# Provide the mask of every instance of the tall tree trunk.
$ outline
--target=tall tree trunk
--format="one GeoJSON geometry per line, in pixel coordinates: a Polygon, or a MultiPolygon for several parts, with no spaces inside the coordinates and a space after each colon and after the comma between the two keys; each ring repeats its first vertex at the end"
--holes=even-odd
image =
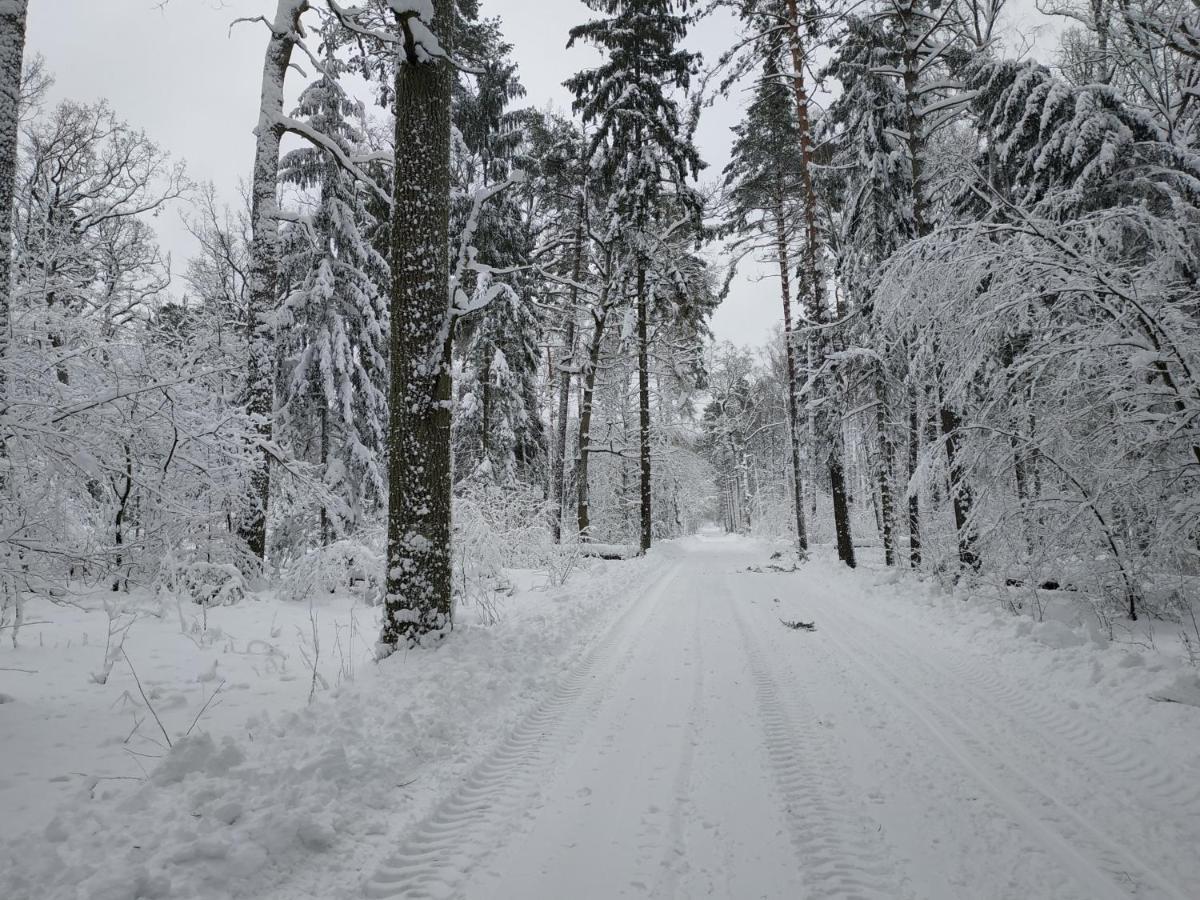
{"type": "Polygon", "coordinates": [[[920,504],[916,481],[921,438],[920,419],[915,386],[909,385],[908,460],[909,487],[910,493],[908,500],[909,552],[910,566],[915,569],[920,568],[922,564],[922,547],[920,517],[920,504]]]}
{"type": "Polygon", "coordinates": [[[112,479],[112,487],[117,500],[117,507],[114,519],[114,545],[116,549],[114,561],[114,579],[112,585],[112,592],[120,591],[122,582],[121,571],[125,561],[123,552],[124,542],[124,525],[130,497],[132,490],[133,459],[131,449],[127,443],[123,447],[125,463],[123,486],[118,490],[116,479],[112,479]]]}
{"type": "Polygon", "coordinates": [[[788,406],[789,441],[791,454],[794,515],[798,549],[802,555],[808,548],[808,541],[804,510],[797,375],[795,356],[795,341],[792,322],[790,268],[786,230],[782,203],[778,203],[775,210],[776,230],[776,251],[780,272],[783,313],[788,406]]]}
{"type": "Polygon", "coordinates": [[[280,247],[277,193],[285,77],[291,63],[292,52],[301,34],[300,16],[310,8],[308,0],[279,0],[265,57],[252,183],[250,256],[248,286],[248,360],[245,391],[246,409],[254,420],[259,446],[250,479],[246,508],[238,531],[251,553],[261,561],[265,558],[268,504],[270,492],[270,456],[266,446],[271,440],[274,387],[273,368],[274,319],[278,290],[280,247]]]}
{"type": "Polygon", "coordinates": [[[956,528],[959,562],[963,567],[978,570],[981,562],[976,548],[977,540],[971,517],[973,502],[973,497],[961,466],[959,439],[960,419],[957,412],[942,402],[940,406],[939,415],[950,475],[950,484],[956,528]]]}
{"type": "MultiPolygon", "coordinates": [[[[412,646],[443,634],[452,625],[451,543],[451,376],[448,364],[448,323],[451,103],[454,74],[449,60],[417,61],[412,50],[408,59],[399,59],[395,76],[395,166],[392,230],[391,377],[388,446],[389,494],[385,613],[381,641],[384,652],[403,643],[412,646]]],[[[432,27],[448,54],[452,30],[453,0],[435,0],[432,27]]]]}
{"type": "MultiPolygon", "coordinates": [[[[820,325],[825,319],[824,284],[820,263],[821,237],[817,221],[817,200],[812,175],[812,130],[808,107],[809,102],[804,75],[805,49],[802,41],[797,0],[787,0],[790,22],[789,39],[793,69],[792,78],[800,143],[800,171],[804,200],[806,239],[804,261],[805,278],[810,296],[814,319],[820,325]]],[[[828,469],[831,483],[836,541],[839,557],[847,566],[856,565],[849,516],[849,501],[843,466],[843,444],[840,422],[834,421],[829,439],[828,469]]],[[[818,368],[824,365],[824,348],[818,354],[818,368]]],[[[830,378],[831,392],[837,389],[830,378]]],[[[823,342],[823,335],[817,338],[823,342]]]]}
{"type": "MultiPolygon", "coordinates": [[[[836,545],[839,559],[849,567],[855,568],[856,562],[849,517],[849,496],[840,449],[831,450],[828,462],[831,485],[831,493],[835,527],[836,545]]],[[[842,443],[839,424],[838,433],[834,438],[836,447],[842,443]]]]}
{"type": "Polygon", "coordinates": [[[561,372],[558,405],[557,433],[552,471],[552,493],[555,510],[553,529],[555,543],[561,541],[562,527],[565,511],[565,468],[568,414],[572,377],[570,369],[576,367],[575,352],[576,308],[578,301],[578,285],[582,276],[584,204],[582,198],[579,205],[579,219],[574,236],[574,252],[569,307],[564,338],[565,358],[571,364],[561,372]]]}
{"type": "Polygon", "coordinates": [[[494,481],[496,473],[491,471],[491,439],[490,430],[492,399],[491,370],[491,357],[484,365],[480,381],[481,401],[481,425],[480,429],[481,443],[481,457],[480,464],[486,466],[494,481]]]}
{"type": "Polygon", "coordinates": [[[648,306],[644,266],[639,262],[636,281],[639,394],[640,497],[640,548],[644,552],[650,549],[652,541],[652,481],[650,435],[650,420],[648,306]]]}
{"type": "Polygon", "coordinates": [[[893,468],[895,464],[895,447],[885,413],[888,406],[888,397],[887,386],[882,373],[877,370],[875,383],[876,403],[875,423],[878,436],[880,458],[877,467],[877,478],[880,501],[880,526],[885,555],[885,564],[890,567],[896,564],[895,540],[896,520],[893,468]]]}
{"type": "MultiPolygon", "coordinates": [[[[583,388],[581,397],[576,470],[577,492],[577,524],[580,541],[590,541],[589,473],[590,453],[590,432],[596,375],[607,317],[606,296],[602,298],[599,312],[595,316],[595,324],[586,368],[583,374],[583,388]]],[[[607,285],[603,290],[607,295],[607,285]]]]}
{"type": "Polygon", "coordinates": [[[27,0],[12,0],[0,6],[0,492],[6,487],[6,468],[3,462],[7,458],[6,427],[4,423],[8,409],[8,392],[7,369],[10,351],[11,311],[12,208],[17,159],[19,112],[26,25],[27,0]]]}
{"type": "MultiPolygon", "coordinates": [[[[328,465],[330,445],[329,433],[329,413],[327,399],[322,395],[316,398],[320,405],[320,428],[319,443],[320,469],[323,475],[328,471],[328,465]]],[[[320,537],[322,547],[328,547],[331,542],[331,524],[329,511],[326,504],[322,502],[320,513],[320,537]]]]}

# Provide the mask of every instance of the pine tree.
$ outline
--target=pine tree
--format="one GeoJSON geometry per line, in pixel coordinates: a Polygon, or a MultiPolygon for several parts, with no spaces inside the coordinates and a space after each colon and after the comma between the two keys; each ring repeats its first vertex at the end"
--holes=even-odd
{"type": "MultiPolygon", "coordinates": [[[[945,72],[945,58],[958,36],[951,27],[954,6],[925,0],[889,0],[886,15],[894,32],[893,44],[900,54],[885,71],[899,82],[903,96],[913,224],[918,237],[928,236],[933,229],[927,155],[932,137],[956,117],[969,96],[961,92],[961,84],[945,72]]],[[[950,477],[950,487],[960,566],[969,569],[979,569],[978,538],[972,516],[974,497],[959,458],[962,415],[945,397],[946,376],[935,340],[932,352],[934,359],[933,393],[937,424],[941,431],[950,477]]],[[[910,440],[916,444],[915,432],[910,440]]]]}
{"type": "Polygon", "coordinates": [[[735,140],[724,178],[733,206],[727,227],[741,234],[751,230],[764,232],[764,240],[771,241],[779,272],[784,327],[783,331],[788,399],[788,430],[791,453],[794,517],[797,546],[801,554],[808,550],[808,542],[804,510],[796,341],[792,317],[791,245],[796,227],[795,198],[800,192],[800,145],[788,86],[782,78],[777,58],[769,56],[764,65],[754,98],[747,109],[743,122],[734,128],[735,140]]]}
{"type": "Polygon", "coordinates": [[[594,124],[590,146],[592,156],[598,160],[598,174],[612,194],[605,213],[607,230],[624,242],[632,255],[638,353],[641,526],[640,545],[645,552],[652,542],[652,493],[649,368],[649,302],[645,275],[666,207],[672,207],[675,214],[698,221],[702,203],[686,182],[697,175],[702,163],[670,89],[687,91],[698,57],[677,46],[687,33],[687,20],[674,0],[588,0],[589,7],[607,16],[571,29],[569,46],[581,40],[595,44],[606,57],[599,67],[581,72],[566,82],[576,97],[574,108],[587,124],[594,124]]]}
{"type": "Polygon", "coordinates": [[[491,269],[521,269],[534,250],[531,224],[524,201],[527,191],[506,191],[475,211],[475,195],[509,179],[517,167],[527,115],[509,110],[510,102],[525,94],[495,20],[470,23],[472,53],[481,74],[457,84],[452,118],[457,134],[454,156],[456,202],[452,211],[452,231],[463,231],[474,214],[469,247],[477,270],[466,270],[461,288],[480,309],[457,319],[454,337],[456,354],[463,362],[458,394],[464,404],[453,422],[458,478],[483,478],[511,486],[519,476],[533,480],[545,455],[545,438],[538,397],[540,321],[531,302],[535,279],[527,272],[514,273],[500,286],[492,276],[491,269]]]}
{"type": "MultiPolygon", "coordinates": [[[[281,181],[317,193],[315,211],[292,232],[294,246],[284,264],[298,275],[298,282],[285,298],[278,327],[281,341],[290,338],[292,357],[283,393],[287,420],[294,434],[317,434],[319,470],[326,489],[341,499],[340,507],[330,510],[323,503],[320,514],[322,543],[360,526],[366,508],[384,496],[383,448],[387,411],[385,392],[387,313],[384,298],[388,268],[367,237],[374,228],[363,191],[349,172],[325,150],[308,146],[287,153],[281,163],[281,181]]],[[[338,63],[330,51],[321,77],[303,91],[295,115],[350,155],[362,144],[363,136],[349,119],[361,112],[337,81],[338,63]]]]}
{"type": "MultiPolygon", "coordinates": [[[[821,127],[834,148],[835,170],[851,172],[838,186],[840,208],[839,275],[851,297],[869,323],[872,307],[871,292],[877,268],[902,246],[916,237],[906,154],[902,141],[906,118],[902,95],[895,82],[879,73],[897,55],[892,36],[876,22],[851,17],[823,76],[838,78],[843,91],[831,105],[821,127]]],[[[875,428],[880,448],[874,472],[879,492],[881,529],[887,565],[895,563],[896,521],[894,480],[895,448],[887,416],[890,406],[884,352],[869,374],[875,393],[875,428]]],[[[916,568],[921,564],[920,511],[918,493],[912,490],[908,499],[909,562],[916,568]]],[[[915,474],[917,446],[910,446],[910,478],[915,474]]],[[[888,339],[888,335],[867,333],[878,343],[888,339]]]]}

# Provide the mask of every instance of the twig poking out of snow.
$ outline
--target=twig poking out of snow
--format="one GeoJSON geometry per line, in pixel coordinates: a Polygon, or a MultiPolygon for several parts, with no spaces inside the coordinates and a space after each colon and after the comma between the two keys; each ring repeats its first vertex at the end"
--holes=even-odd
{"type": "Polygon", "coordinates": [[[122,655],[129,666],[130,670],[143,701],[157,724],[166,741],[168,747],[174,746],[161,720],[146,694],[134,667],[128,655],[122,646],[121,651],[122,655]]]}
{"type": "Polygon", "coordinates": [[[781,623],[787,628],[793,630],[815,631],[815,622],[806,622],[798,620],[791,621],[780,619],[781,623]]]}
{"type": "Polygon", "coordinates": [[[189,737],[195,727],[216,698],[224,686],[226,682],[222,681],[201,708],[185,733],[184,737],[189,737]]]}

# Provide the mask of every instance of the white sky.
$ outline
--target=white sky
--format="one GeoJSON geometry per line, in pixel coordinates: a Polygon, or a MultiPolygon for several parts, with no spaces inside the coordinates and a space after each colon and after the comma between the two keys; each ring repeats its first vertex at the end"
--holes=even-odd
{"type": "MultiPolygon", "coordinates": [[[[27,53],[42,53],[57,80],[51,99],[108,100],[118,114],[173,154],[186,160],[192,179],[213,182],[231,204],[236,203],[237,185],[248,176],[253,156],[253,136],[266,35],[262,23],[229,24],[237,17],[272,13],[275,0],[171,0],[161,9],[158,0],[31,0],[28,22],[27,53]]],[[[548,103],[569,111],[570,97],[561,82],[595,58],[587,48],[566,49],[568,29],[593,15],[579,0],[483,0],[484,14],[501,18],[528,92],[527,103],[542,108],[548,103]]],[[[780,316],[777,284],[772,280],[759,280],[752,266],[712,320],[717,338],[753,346],[763,343],[780,316]]],[[[717,179],[728,158],[730,128],[740,117],[739,96],[706,109],[697,139],[709,168],[703,177],[717,179]]],[[[688,41],[712,63],[729,44],[735,31],[729,17],[704,21],[688,41]]],[[[180,272],[192,246],[175,210],[154,222],[165,247],[173,253],[175,272],[180,272]]]]}

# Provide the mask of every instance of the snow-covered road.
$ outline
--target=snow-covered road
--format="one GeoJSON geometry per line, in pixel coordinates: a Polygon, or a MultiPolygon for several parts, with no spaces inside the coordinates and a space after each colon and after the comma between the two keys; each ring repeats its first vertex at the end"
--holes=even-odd
{"type": "Polygon", "coordinates": [[[1036,690],[1002,656],[983,658],[967,644],[930,631],[928,617],[890,615],[886,604],[864,602],[853,581],[828,568],[767,575],[746,570],[764,559],[761,546],[716,537],[684,543],[652,585],[627,607],[550,697],[528,716],[411,832],[365,883],[372,897],[573,898],[799,897],[1034,898],[1199,897],[1200,888],[1200,767],[1196,747],[1165,747],[1075,701],[1036,690]],[[779,619],[815,620],[816,632],[787,630],[779,619]]]}

